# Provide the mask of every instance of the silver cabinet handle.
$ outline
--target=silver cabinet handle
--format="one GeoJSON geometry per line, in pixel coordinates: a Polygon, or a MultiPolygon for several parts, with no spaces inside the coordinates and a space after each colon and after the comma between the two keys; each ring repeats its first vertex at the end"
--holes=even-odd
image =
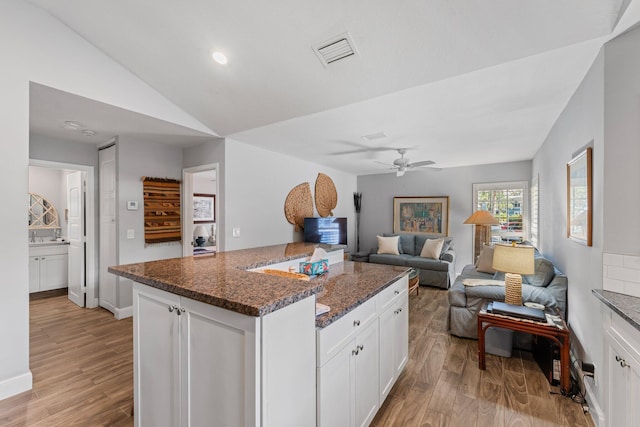
{"type": "Polygon", "coordinates": [[[43,258],[42,256],[41,260],[45,260],[44,256],[43,258]]]}
{"type": "Polygon", "coordinates": [[[35,258],[36,261],[40,260],[38,259],[40,258],[35,258]]]}
{"type": "Polygon", "coordinates": [[[622,359],[620,356],[616,355],[615,358],[617,362],[620,362],[622,359]]]}
{"type": "Polygon", "coordinates": [[[359,321],[361,320],[354,320],[353,324],[355,327],[359,326],[361,322],[359,321]]]}
{"type": "Polygon", "coordinates": [[[363,345],[360,345],[356,347],[360,350],[358,351],[362,351],[364,348],[364,346],[363,345]]]}
{"type": "Polygon", "coordinates": [[[182,307],[178,308],[177,306],[176,308],[176,313],[178,316],[181,315],[181,314],[186,312],[186,309],[182,307]]]}
{"type": "Polygon", "coordinates": [[[173,312],[174,311],[176,307],[174,306],[169,306],[168,309],[169,312],[173,312]]]}
{"type": "Polygon", "coordinates": [[[357,356],[359,353],[359,349],[357,348],[353,350],[352,351],[352,355],[353,355],[357,356]]]}
{"type": "Polygon", "coordinates": [[[394,293],[396,295],[398,295],[400,292],[401,291],[395,290],[394,293]]]}

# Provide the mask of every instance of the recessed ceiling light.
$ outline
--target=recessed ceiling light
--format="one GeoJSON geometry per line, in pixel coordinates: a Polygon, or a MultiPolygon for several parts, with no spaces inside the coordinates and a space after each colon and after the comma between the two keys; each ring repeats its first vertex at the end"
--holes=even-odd
{"type": "Polygon", "coordinates": [[[216,51],[215,50],[212,54],[212,59],[213,57],[214,61],[222,65],[223,65],[227,64],[228,60],[226,56],[222,52],[216,51]]]}
{"type": "Polygon", "coordinates": [[[85,136],[91,137],[97,134],[96,133],[96,132],[92,130],[88,129],[86,129],[82,131],[82,135],[85,136]]]}
{"type": "Polygon", "coordinates": [[[64,128],[66,129],[73,130],[77,130],[84,126],[80,123],[75,121],[65,121],[63,125],[64,128]]]}
{"type": "Polygon", "coordinates": [[[362,138],[369,141],[373,140],[380,139],[387,137],[386,133],[384,132],[380,132],[372,134],[362,136],[362,138]]]}

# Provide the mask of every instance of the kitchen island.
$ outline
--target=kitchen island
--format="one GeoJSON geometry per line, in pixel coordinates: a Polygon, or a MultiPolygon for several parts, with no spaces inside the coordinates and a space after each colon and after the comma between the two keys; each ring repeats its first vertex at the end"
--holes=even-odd
{"type": "Polygon", "coordinates": [[[406,268],[372,264],[342,262],[342,248],[326,246],[330,263],[329,273],[306,281],[252,271],[267,266],[284,270],[309,256],[317,245],[294,243],[214,254],[210,256],[177,258],[108,268],[110,272],[134,280],[134,401],[136,425],[300,426],[331,425],[336,420],[348,420],[342,425],[369,424],[406,361],[407,345],[406,268]],[[329,313],[315,317],[316,301],[331,307],[329,313]],[[366,384],[370,392],[365,400],[355,390],[366,384]],[[341,393],[347,399],[335,399],[341,393]]]}

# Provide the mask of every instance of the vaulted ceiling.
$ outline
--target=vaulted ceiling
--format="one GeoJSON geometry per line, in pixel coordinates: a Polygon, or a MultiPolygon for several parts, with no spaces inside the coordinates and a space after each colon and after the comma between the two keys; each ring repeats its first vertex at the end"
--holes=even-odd
{"type": "Polygon", "coordinates": [[[386,172],[386,164],[399,156],[395,148],[406,148],[412,161],[432,159],[441,167],[531,159],[610,35],[623,26],[633,25],[638,0],[630,5],[628,0],[428,0],[327,0],[322,2],[305,0],[237,1],[205,0],[129,0],[121,3],[110,0],[28,0],[54,16],[219,135],[359,174],[386,172]],[[358,54],[323,66],[311,47],[348,32],[358,54]],[[225,66],[213,62],[209,54],[215,50],[224,52],[230,61],[225,66]],[[362,136],[383,132],[386,137],[366,141],[362,136]]]}

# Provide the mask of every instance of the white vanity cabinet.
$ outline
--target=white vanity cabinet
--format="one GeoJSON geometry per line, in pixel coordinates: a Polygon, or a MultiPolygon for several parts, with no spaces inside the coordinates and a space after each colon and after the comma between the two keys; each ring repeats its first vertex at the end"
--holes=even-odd
{"type": "Polygon", "coordinates": [[[640,400],[640,332],[615,313],[610,311],[610,316],[606,333],[607,344],[605,358],[608,372],[606,376],[607,386],[607,409],[608,426],[625,427],[634,427],[640,425],[640,408],[638,404],[640,400]]]}
{"type": "Polygon", "coordinates": [[[29,248],[29,293],[55,289],[64,288],[68,285],[68,245],[52,245],[50,246],[38,246],[29,248]]]}
{"type": "Polygon", "coordinates": [[[315,418],[315,349],[314,342],[315,320],[315,297],[309,297],[261,317],[254,317],[227,310],[134,282],[134,416],[136,426],[196,426],[200,425],[227,426],[290,426],[313,425],[315,418]]]}
{"type": "Polygon", "coordinates": [[[317,385],[318,415],[317,426],[322,427],[345,426],[368,426],[371,422],[406,364],[408,355],[408,308],[407,277],[405,276],[337,321],[317,331],[317,385]]]}

